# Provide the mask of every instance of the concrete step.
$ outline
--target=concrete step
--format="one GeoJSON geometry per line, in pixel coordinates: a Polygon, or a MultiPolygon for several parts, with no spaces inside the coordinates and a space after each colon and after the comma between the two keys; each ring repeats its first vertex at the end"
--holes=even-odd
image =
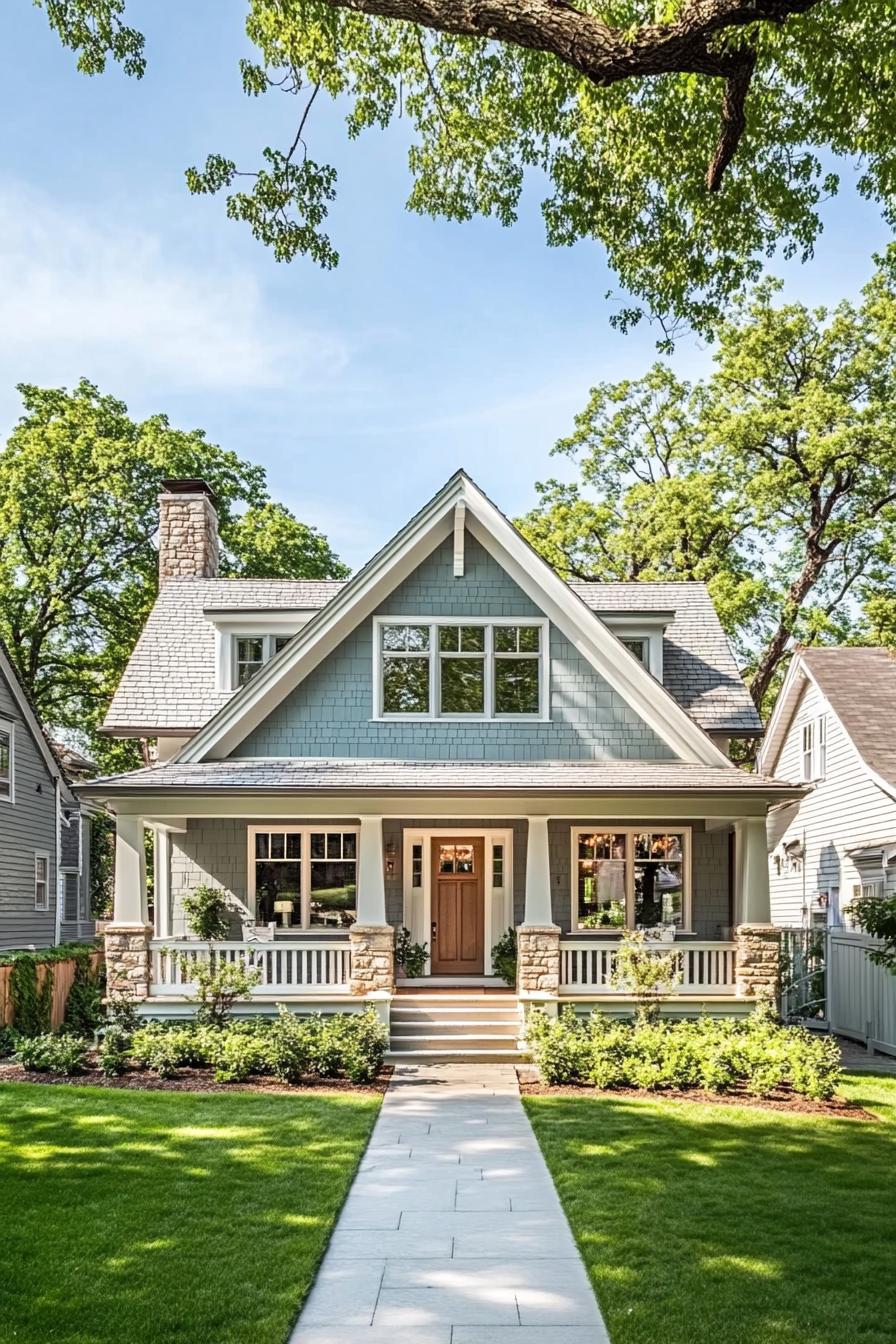
{"type": "Polygon", "coordinates": [[[397,1065],[413,1063],[462,1063],[466,1062],[489,1063],[521,1063],[527,1060],[527,1054],[517,1049],[469,1048],[454,1049],[441,1047],[429,1049],[389,1050],[386,1055],[386,1061],[397,1065]]]}
{"type": "Polygon", "coordinates": [[[473,1006],[441,1009],[435,1006],[425,1008],[403,1009],[393,1005],[391,1011],[391,1020],[407,1023],[489,1023],[514,1025],[520,1021],[517,1008],[510,1009],[490,1010],[473,1006]]]}
{"type": "Polygon", "coordinates": [[[505,1034],[498,1034],[482,1032],[470,1033],[452,1033],[448,1032],[408,1035],[392,1032],[389,1046],[393,1050],[443,1048],[459,1049],[466,1046],[472,1049],[479,1048],[515,1048],[517,1037],[505,1034]]]}

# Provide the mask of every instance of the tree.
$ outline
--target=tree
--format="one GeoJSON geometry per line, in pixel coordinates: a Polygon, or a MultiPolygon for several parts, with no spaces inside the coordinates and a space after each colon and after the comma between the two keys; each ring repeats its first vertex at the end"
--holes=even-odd
{"type": "Polygon", "coordinates": [[[573,430],[553,451],[576,462],[580,482],[539,484],[539,505],[519,522],[532,543],[566,576],[587,579],[704,579],[748,669],[754,701],[763,707],[795,639],[806,643],[843,638],[874,638],[860,605],[870,614],[894,600],[886,586],[887,567],[896,539],[896,261],[891,257],[869,283],[858,306],[844,301],[831,312],[795,304],[775,305],[776,287],[767,282],[721,326],[712,375],[693,386],[659,363],[640,380],[597,385],[573,430]]]}
{"type": "MultiPolygon", "coordinates": [[[[896,219],[896,115],[893,0],[531,0],[248,0],[247,32],[259,56],[239,63],[247,95],[282,92],[297,99],[296,130],[289,146],[265,149],[256,171],[243,172],[220,152],[186,174],[192,192],[227,192],[227,209],[284,261],[305,253],[327,268],[339,258],[322,227],[335,192],[336,171],[307,152],[313,104],[321,91],[346,106],[348,136],[402,117],[413,126],[411,210],[462,221],[478,213],[513,223],[527,174],[549,182],[543,209],[549,243],[563,246],[583,238],[599,239],[620,282],[638,301],[617,311],[614,322],[625,329],[647,312],[709,330],[731,297],[759,278],[767,254],[810,256],[821,227],[820,204],[839,188],[833,159],[860,163],[859,192],[879,202],[888,223],[896,219]]],[[[138,78],[145,66],[143,37],[124,22],[125,0],[41,0],[54,30],[87,74],[100,73],[110,57],[138,78]]]]}
{"type": "Polygon", "coordinates": [[[73,391],[19,386],[25,411],[0,454],[0,629],[42,719],[50,727],[88,735],[91,753],[112,770],[134,764],[134,744],[108,742],[95,732],[157,591],[157,554],[153,541],[157,528],[160,481],[167,477],[203,477],[217,496],[223,554],[221,571],[232,576],[341,577],[347,573],[322,535],[267,498],[264,470],[207,441],[203,431],[173,429],[164,414],[134,422],[123,403],[83,380],[73,391]]]}

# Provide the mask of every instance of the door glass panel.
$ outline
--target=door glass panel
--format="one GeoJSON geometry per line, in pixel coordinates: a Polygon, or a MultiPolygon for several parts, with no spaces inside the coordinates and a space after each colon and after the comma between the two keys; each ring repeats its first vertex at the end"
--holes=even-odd
{"type": "Polygon", "coordinates": [[[455,848],[455,873],[472,874],[474,870],[474,853],[472,845],[457,845],[455,848]]]}
{"type": "Polygon", "coordinates": [[[412,845],[412,888],[421,888],[423,884],[423,847],[420,843],[412,845]]]}
{"type": "Polygon", "coordinates": [[[455,849],[454,845],[447,845],[441,844],[439,847],[439,872],[445,874],[451,874],[455,872],[455,849]]]}
{"type": "Polygon", "coordinates": [[[493,872],[492,877],[493,887],[498,889],[503,888],[504,882],[504,848],[503,844],[493,844],[492,855],[493,872]]]}

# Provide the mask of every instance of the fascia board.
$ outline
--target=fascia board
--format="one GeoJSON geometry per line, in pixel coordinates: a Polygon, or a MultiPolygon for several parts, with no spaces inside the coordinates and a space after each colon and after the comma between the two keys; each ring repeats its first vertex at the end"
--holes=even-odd
{"type": "Polygon", "coordinates": [[[683,761],[735,769],[731,762],[693,721],[659,682],[630,655],[614,634],[536,554],[486,498],[480,495],[476,502],[468,501],[468,526],[475,537],[497,559],[528,596],[547,613],[569,641],[640,717],[683,761]],[[488,509],[494,517],[480,517],[488,509]],[[501,554],[494,553],[497,541],[501,554]]]}
{"type": "Polygon", "coordinates": [[[763,745],[757,756],[757,767],[761,773],[774,774],[796,707],[809,675],[798,651],[791,661],[767,726],[763,745]]]}

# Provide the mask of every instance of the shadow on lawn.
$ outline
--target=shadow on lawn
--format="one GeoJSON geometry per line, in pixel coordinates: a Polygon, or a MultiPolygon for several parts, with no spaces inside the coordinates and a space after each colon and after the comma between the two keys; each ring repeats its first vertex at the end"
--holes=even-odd
{"type": "MultiPolygon", "coordinates": [[[[678,1103],[647,1103],[605,1096],[589,1099],[544,1098],[527,1105],[603,1307],[615,1344],[892,1344],[896,1305],[896,1131],[893,1126],[678,1103]]],[[[876,1110],[873,1084],[855,1099],[876,1110]]]]}
{"type": "Polygon", "coordinates": [[[376,1100],[333,1095],[317,1098],[129,1093],[20,1086],[0,1087],[0,1184],[4,1192],[4,1261],[17,1272],[0,1277],[0,1336],[24,1344],[63,1341],[67,1344],[244,1344],[280,1344],[308,1287],[376,1115],[376,1100]]]}

